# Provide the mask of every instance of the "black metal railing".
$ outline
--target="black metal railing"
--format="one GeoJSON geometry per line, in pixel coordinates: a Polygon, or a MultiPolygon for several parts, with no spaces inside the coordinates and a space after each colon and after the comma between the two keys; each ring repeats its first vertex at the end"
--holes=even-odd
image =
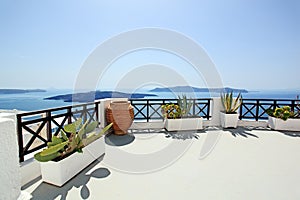
{"type": "MultiPolygon", "coordinates": [[[[59,134],[64,125],[71,123],[79,118],[83,118],[83,121],[99,120],[99,113],[98,113],[100,101],[63,107],[17,114],[17,128],[19,148],[19,156],[20,162],[24,162],[24,156],[46,147],[47,143],[51,140],[52,136],[59,134]]],[[[240,119],[264,120],[268,118],[266,110],[270,108],[273,109],[277,107],[290,106],[292,111],[296,112],[300,112],[299,100],[283,99],[276,100],[272,99],[244,99],[239,110],[240,114],[240,119]]],[[[134,120],[148,122],[155,120],[164,120],[161,111],[161,105],[172,103],[177,103],[177,99],[131,99],[129,100],[134,108],[134,120]]],[[[211,107],[213,99],[208,98],[204,99],[190,99],[193,103],[190,112],[190,116],[200,116],[208,120],[211,118],[211,107]]]]}
{"type": "MultiPolygon", "coordinates": [[[[177,103],[177,99],[130,99],[131,104],[134,108],[134,119],[137,121],[144,121],[148,122],[152,120],[163,120],[163,117],[161,111],[161,106],[165,104],[168,104],[172,103],[176,104],[177,103]]],[[[210,107],[212,99],[206,98],[208,99],[188,99],[192,101],[192,107],[190,111],[190,115],[193,116],[200,116],[206,119],[210,119],[210,107]]]]}
{"type": "Polygon", "coordinates": [[[240,111],[240,119],[253,119],[257,121],[259,120],[263,120],[268,119],[268,114],[267,116],[266,110],[270,109],[274,109],[278,107],[286,106],[290,106],[292,111],[294,112],[298,112],[300,111],[299,100],[289,99],[275,99],[277,100],[271,99],[243,99],[242,106],[241,104],[240,111]]]}
{"type": "Polygon", "coordinates": [[[17,115],[17,128],[19,151],[19,158],[20,162],[24,162],[24,156],[25,156],[47,146],[47,142],[51,141],[52,135],[58,135],[61,130],[65,124],[69,124],[81,117],[85,121],[90,121],[95,120],[99,121],[98,107],[100,102],[92,102],[94,103],[89,103],[50,109],[22,113],[17,115]]]}

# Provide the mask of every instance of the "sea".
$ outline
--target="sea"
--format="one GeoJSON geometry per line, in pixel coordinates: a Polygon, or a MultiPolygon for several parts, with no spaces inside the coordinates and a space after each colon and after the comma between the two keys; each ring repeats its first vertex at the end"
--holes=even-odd
{"type": "MultiPolygon", "coordinates": [[[[31,111],[45,109],[53,108],[71,105],[78,104],[78,103],[63,102],[62,100],[45,100],[45,98],[54,96],[58,95],[71,94],[73,89],[52,89],[45,92],[37,92],[18,94],[0,94],[0,111],[8,110],[31,111]]],[[[243,93],[242,96],[245,99],[296,99],[300,94],[300,90],[258,90],[256,91],[250,91],[247,93],[243,93]]],[[[176,98],[177,96],[183,94],[176,94],[169,92],[159,92],[155,93],[147,91],[138,91],[145,93],[154,94],[158,96],[152,97],[144,97],[147,99],[161,99],[176,98]]],[[[187,97],[198,98],[205,98],[218,97],[221,95],[218,93],[214,93],[202,92],[200,93],[194,93],[192,94],[186,93],[187,97]]]]}

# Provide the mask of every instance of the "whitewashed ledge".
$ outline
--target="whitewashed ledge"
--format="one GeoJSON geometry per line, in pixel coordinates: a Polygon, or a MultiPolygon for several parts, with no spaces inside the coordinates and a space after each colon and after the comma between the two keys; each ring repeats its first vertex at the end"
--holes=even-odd
{"type": "MultiPolygon", "coordinates": [[[[144,122],[134,122],[130,128],[131,129],[163,129],[164,127],[164,122],[160,120],[156,120],[158,121],[144,122]]],[[[267,128],[268,126],[268,125],[267,121],[259,121],[243,120],[239,120],[238,122],[238,126],[243,127],[250,127],[259,128],[259,127],[263,128],[267,128]]],[[[216,126],[221,126],[217,124],[212,124],[211,120],[205,120],[204,118],[203,122],[203,126],[205,127],[216,126]]]]}

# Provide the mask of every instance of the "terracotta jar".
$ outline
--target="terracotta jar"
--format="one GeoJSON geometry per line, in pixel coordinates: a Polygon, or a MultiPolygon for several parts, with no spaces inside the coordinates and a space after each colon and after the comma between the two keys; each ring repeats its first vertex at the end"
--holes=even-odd
{"type": "Polygon", "coordinates": [[[130,103],[131,102],[125,101],[112,101],[106,111],[106,116],[108,124],[109,123],[113,122],[113,129],[115,134],[118,135],[123,135],[128,133],[128,130],[132,124],[134,117],[134,113],[133,108],[130,103]]]}

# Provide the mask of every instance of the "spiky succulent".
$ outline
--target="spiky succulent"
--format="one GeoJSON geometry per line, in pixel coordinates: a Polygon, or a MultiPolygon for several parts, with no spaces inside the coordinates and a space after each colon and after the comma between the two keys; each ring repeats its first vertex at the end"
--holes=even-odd
{"type": "Polygon", "coordinates": [[[234,100],[233,93],[233,92],[228,93],[222,94],[221,95],[221,100],[225,113],[229,114],[233,113],[237,113],[236,112],[242,103],[242,97],[240,92],[237,97],[234,100]]]}
{"type": "Polygon", "coordinates": [[[182,95],[182,97],[178,96],[178,104],[181,110],[181,115],[182,117],[186,117],[190,114],[190,110],[193,104],[193,102],[192,101],[188,99],[186,95],[182,95]]]}

